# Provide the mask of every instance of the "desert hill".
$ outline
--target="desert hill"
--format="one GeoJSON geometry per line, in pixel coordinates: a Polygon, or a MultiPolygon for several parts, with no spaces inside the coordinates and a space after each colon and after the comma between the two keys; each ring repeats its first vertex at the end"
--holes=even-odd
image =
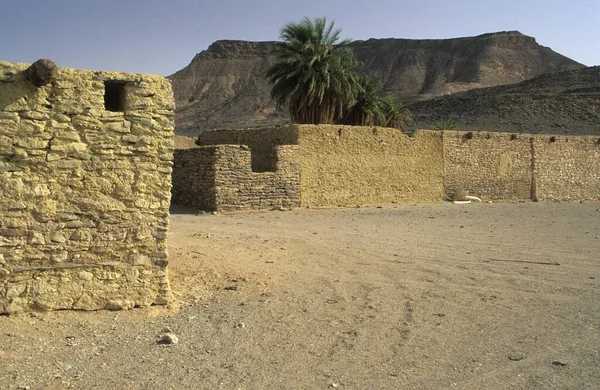
{"type": "MultiPolygon", "coordinates": [[[[537,43],[535,39],[517,32],[500,32],[471,37],[439,40],[373,39],[351,43],[355,53],[362,63],[361,71],[372,75],[385,92],[395,95],[405,102],[415,102],[446,94],[478,88],[516,83],[543,74],[584,67],[584,66],[537,43]]],[[[275,124],[287,121],[289,117],[285,111],[277,111],[269,95],[270,87],[263,76],[276,59],[271,53],[274,42],[216,41],[206,50],[196,55],[189,65],[171,76],[177,106],[176,117],[176,133],[182,135],[196,135],[202,130],[216,128],[235,128],[275,124]]]]}
{"type": "Polygon", "coordinates": [[[410,108],[416,127],[425,128],[435,121],[450,120],[458,124],[458,128],[468,130],[514,131],[533,133],[564,134],[600,134],[600,66],[596,66],[555,73],[545,74],[516,84],[470,90],[413,104],[410,108]]]}

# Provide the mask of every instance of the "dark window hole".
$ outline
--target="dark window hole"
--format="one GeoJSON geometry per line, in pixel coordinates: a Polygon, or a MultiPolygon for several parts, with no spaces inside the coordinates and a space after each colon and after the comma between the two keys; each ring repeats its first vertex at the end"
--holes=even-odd
{"type": "Polygon", "coordinates": [[[125,104],[125,82],[119,81],[105,81],[105,93],[104,97],[105,109],[109,111],[118,112],[123,112],[125,104]]]}

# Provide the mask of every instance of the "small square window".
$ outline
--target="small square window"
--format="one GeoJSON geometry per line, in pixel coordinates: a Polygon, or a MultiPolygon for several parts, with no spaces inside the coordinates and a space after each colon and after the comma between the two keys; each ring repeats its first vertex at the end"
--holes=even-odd
{"type": "Polygon", "coordinates": [[[105,87],[104,101],[106,110],[116,112],[123,112],[125,107],[125,87],[126,83],[122,81],[108,80],[104,81],[105,87]]]}

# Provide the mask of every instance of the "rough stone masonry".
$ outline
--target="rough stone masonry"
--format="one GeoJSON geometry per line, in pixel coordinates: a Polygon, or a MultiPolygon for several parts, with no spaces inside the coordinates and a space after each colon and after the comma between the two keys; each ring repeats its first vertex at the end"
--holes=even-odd
{"type": "Polygon", "coordinates": [[[41,63],[41,69],[32,70],[29,65],[0,62],[0,314],[34,310],[79,309],[86,310],[119,309],[168,303],[170,296],[167,267],[166,237],[168,226],[173,150],[174,105],[171,83],[163,77],[128,73],[97,72],[59,68],[53,72],[51,62],[41,63]],[[36,79],[36,74],[48,80],[36,79]]]}

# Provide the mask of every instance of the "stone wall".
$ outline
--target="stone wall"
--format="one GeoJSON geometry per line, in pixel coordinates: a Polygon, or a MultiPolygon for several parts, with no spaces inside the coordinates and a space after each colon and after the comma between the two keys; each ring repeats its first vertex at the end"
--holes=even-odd
{"type": "Polygon", "coordinates": [[[173,203],[207,211],[225,211],[251,209],[260,209],[276,207],[296,207],[300,205],[300,173],[297,158],[297,145],[282,145],[274,147],[275,168],[273,172],[253,173],[251,151],[247,146],[235,145],[215,145],[175,151],[175,163],[173,177],[173,203]]]}
{"type": "Polygon", "coordinates": [[[258,172],[275,171],[277,158],[275,148],[280,145],[298,145],[298,139],[297,126],[290,125],[288,126],[262,128],[239,130],[221,130],[205,131],[200,134],[197,139],[197,143],[201,146],[230,144],[233,145],[245,145],[249,147],[252,152],[252,170],[258,172]]]}
{"type": "Polygon", "coordinates": [[[388,128],[327,125],[292,125],[281,128],[256,129],[233,131],[229,130],[204,132],[198,139],[201,144],[243,143],[251,145],[253,152],[258,152],[259,167],[264,167],[276,161],[272,151],[278,144],[298,144],[297,156],[301,174],[301,206],[348,206],[386,202],[415,201],[436,201],[453,197],[456,190],[461,189],[487,200],[521,201],[530,200],[558,200],[565,201],[596,200],[600,198],[599,172],[600,160],[600,144],[596,137],[567,136],[554,138],[557,142],[551,142],[551,136],[491,132],[435,131],[418,131],[412,136],[388,128]]]}
{"type": "Polygon", "coordinates": [[[253,155],[257,153],[258,157],[253,157],[253,170],[258,166],[262,169],[274,160],[272,152],[277,145],[298,145],[297,157],[301,174],[301,205],[314,207],[345,206],[400,201],[434,201],[443,198],[442,176],[443,172],[441,132],[418,132],[416,136],[412,137],[390,128],[334,125],[289,125],[281,128],[211,131],[203,132],[198,139],[198,143],[203,145],[231,143],[249,145],[253,155]]]}
{"type": "Polygon", "coordinates": [[[176,149],[174,152],[174,163],[172,177],[172,203],[178,205],[189,207],[193,209],[205,211],[217,211],[215,184],[217,153],[218,146],[208,146],[186,149],[176,149]]]}
{"type": "Polygon", "coordinates": [[[532,148],[530,136],[503,133],[481,132],[443,131],[444,173],[444,188],[447,196],[452,199],[456,190],[464,190],[471,194],[489,200],[531,200],[532,188],[532,148]]]}
{"type": "Polygon", "coordinates": [[[600,200],[600,138],[593,136],[537,136],[532,139],[534,154],[534,163],[535,195],[538,201],[563,201],[600,200]]]}
{"type": "Polygon", "coordinates": [[[185,149],[194,148],[197,146],[195,142],[195,138],[193,138],[182,136],[175,135],[174,138],[174,148],[177,149],[185,149]]]}
{"type": "Polygon", "coordinates": [[[59,68],[56,80],[38,89],[28,81],[24,72],[28,65],[0,62],[0,312],[63,309],[116,309],[167,303],[170,294],[167,273],[166,235],[168,226],[173,148],[174,105],[170,82],[162,77],[136,74],[83,71],[59,68]]]}
{"type": "Polygon", "coordinates": [[[387,202],[422,201],[437,201],[443,198],[443,173],[442,142],[440,132],[420,131],[411,137],[395,129],[388,128],[329,125],[300,125],[298,129],[299,156],[302,179],[302,206],[349,206],[387,202]]]}
{"type": "Polygon", "coordinates": [[[444,185],[447,196],[451,197],[457,189],[463,189],[471,194],[490,200],[529,201],[575,201],[600,200],[600,144],[596,136],[557,136],[479,132],[444,131],[443,135],[444,151],[444,185]]]}

